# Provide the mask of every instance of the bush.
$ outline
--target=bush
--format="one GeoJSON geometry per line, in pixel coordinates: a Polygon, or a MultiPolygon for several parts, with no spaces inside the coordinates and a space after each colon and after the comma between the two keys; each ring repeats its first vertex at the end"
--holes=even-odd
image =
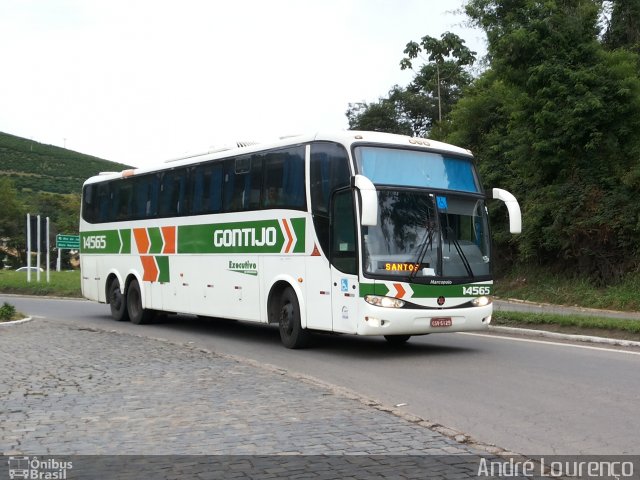
{"type": "Polygon", "coordinates": [[[11,320],[16,313],[16,310],[14,306],[6,302],[5,301],[1,308],[0,309],[0,321],[6,321],[11,320]]]}

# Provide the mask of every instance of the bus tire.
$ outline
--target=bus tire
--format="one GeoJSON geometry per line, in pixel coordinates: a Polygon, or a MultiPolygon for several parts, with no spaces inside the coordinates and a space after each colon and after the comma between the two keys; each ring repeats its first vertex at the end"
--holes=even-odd
{"type": "Polygon", "coordinates": [[[143,307],[142,302],[142,296],[138,280],[134,279],[129,284],[126,296],[126,302],[128,314],[131,322],[135,324],[141,325],[150,323],[154,316],[154,312],[143,307]]]}
{"type": "Polygon", "coordinates": [[[411,335],[386,335],[384,336],[387,342],[391,345],[401,345],[407,342],[411,337],[411,335]]]}
{"type": "Polygon", "coordinates": [[[302,328],[299,304],[297,297],[293,289],[288,286],[283,292],[280,298],[279,321],[279,329],[281,340],[285,347],[292,349],[304,348],[308,345],[310,338],[310,334],[307,330],[302,328]]]}
{"type": "Polygon", "coordinates": [[[108,289],[108,298],[112,317],[118,321],[129,321],[126,299],[126,295],[121,292],[120,285],[118,279],[114,278],[110,283],[108,289]]]}

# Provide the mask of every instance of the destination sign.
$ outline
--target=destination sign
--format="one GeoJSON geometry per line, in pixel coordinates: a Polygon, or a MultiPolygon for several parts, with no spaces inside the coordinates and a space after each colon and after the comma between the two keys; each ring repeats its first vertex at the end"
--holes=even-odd
{"type": "Polygon", "coordinates": [[[382,261],[378,263],[378,269],[393,272],[408,272],[410,273],[418,271],[424,268],[429,268],[429,263],[424,263],[420,264],[412,262],[400,262],[382,261]]]}

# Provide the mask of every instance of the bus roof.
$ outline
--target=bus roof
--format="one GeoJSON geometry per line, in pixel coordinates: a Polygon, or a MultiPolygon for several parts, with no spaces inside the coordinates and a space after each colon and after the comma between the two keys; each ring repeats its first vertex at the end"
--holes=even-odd
{"type": "Polygon", "coordinates": [[[99,182],[143,173],[159,171],[181,166],[243,154],[307,143],[314,141],[327,141],[340,143],[350,150],[353,144],[364,143],[403,147],[423,147],[425,150],[471,157],[471,151],[453,145],[433,140],[402,135],[368,131],[345,130],[330,132],[319,132],[315,134],[306,134],[283,137],[274,141],[261,143],[249,142],[239,142],[235,145],[170,160],[151,166],[125,170],[121,172],[103,172],[86,180],[84,184],[99,182]]]}

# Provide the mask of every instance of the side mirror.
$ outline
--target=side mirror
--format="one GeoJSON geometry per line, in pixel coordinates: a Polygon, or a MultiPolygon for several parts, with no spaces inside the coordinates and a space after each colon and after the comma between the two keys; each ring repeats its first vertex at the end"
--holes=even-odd
{"type": "Polygon", "coordinates": [[[378,213],[378,201],[376,189],[373,183],[366,177],[362,175],[356,175],[352,177],[351,185],[359,190],[362,203],[362,209],[361,222],[363,226],[373,226],[377,225],[378,213]]]}
{"type": "Polygon", "coordinates": [[[493,188],[492,191],[491,198],[503,201],[506,205],[508,210],[510,223],[510,233],[515,234],[521,233],[522,227],[522,222],[520,206],[516,198],[509,192],[505,190],[497,188],[493,188]]]}

